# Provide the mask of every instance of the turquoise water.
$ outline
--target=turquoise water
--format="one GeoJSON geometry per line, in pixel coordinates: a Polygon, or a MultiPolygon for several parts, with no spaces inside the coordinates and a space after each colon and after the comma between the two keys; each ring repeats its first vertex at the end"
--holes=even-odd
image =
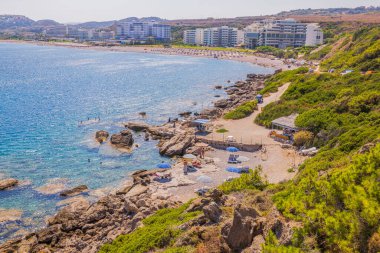
{"type": "Polygon", "coordinates": [[[161,123],[183,111],[198,111],[210,105],[216,94],[223,94],[222,91],[214,91],[213,87],[218,84],[225,85],[227,80],[236,81],[242,79],[249,73],[271,73],[272,70],[246,63],[189,57],[85,50],[66,48],[0,43],[0,178],[13,177],[23,181],[23,185],[12,190],[0,192],[0,209],[22,209],[24,220],[12,225],[0,223],[0,241],[9,238],[19,227],[30,228],[43,225],[45,216],[53,213],[57,210],[56,203],[62,199],[56,194],[48,195],[39,193],[36,188],[54,182],[62,182],[68,187],[85,184],[92,190],[105,188],[109,190],[119,185],[132,170],[153,168],[155,164],[166,159],[159,156],[154,142],[144,142],[141,136],[136,136],[136,141],[141,146],[131,154],[121,154],[107,145],[97,146],[93,139],[94,133],[103,129],[115,134],[122,129],[121,122],[140,120],[138,112],[145,111],[148,116],[145,120],[149,123],[161,123]],[[100,121],[93,123],[86,120],[100,116],[100,121]],[[79,120],[86,122],[83,126],[78,127],[79,120]]]}

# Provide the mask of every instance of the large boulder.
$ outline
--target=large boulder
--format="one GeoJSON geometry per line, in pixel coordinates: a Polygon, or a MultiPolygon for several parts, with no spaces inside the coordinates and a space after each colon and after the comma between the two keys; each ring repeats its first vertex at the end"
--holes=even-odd
{"type": "Polygon", "coordinates": [[[185,134],[179,134],[175,136],[168,141],[163,144],[160,148],[159,151],[161,155],[165,155],[171,157],[177,155],[182,155],[185,153],[186,149],[190,147],[195,138],[193,134],[183,133],[185,134]]]}
{"type": "Polygon", "coordinates": [[[218,108],[217,108],[213,107],[215,108],[205,109],[200,112],[200,114],[203,118],[207,117],[205,118],[216,118],[222,115],[223,111],[222,109],[218,108]]]}
{"type": "Polygon", "coordinates": [[[8,189],[12,187],[17,185],[19,182],[18,180],[11,178],[7,179],[0,180],[0,190],[3,190],[8,189]]]}
{"type": "Polygon", "coordinates": [[[99,130],[101,131],[97,131],[95,135],[95,139],[100,143],[101,143],[105,142],[108,138],[109,137],[109,133],[108,132],[104,130],[99,130]]]}
{"type": "Polygon", "coordinates": [[[210,204],[204,207],[203,208],[203,212],[206,218],[215,223],[219,222],[220,217],[222,213],[222,211],[219,207],[215,202],[211,202],[210,204]]]}
{"type": "Polygon", "coordinates": [[[111,137],[111,144],[112,144],[119,148],[129,148],[133,145],[134,141],[131,131],[127,130],[124,130],[117,134],[113,134],[111,137]]]}
{"type": "Polygon", "coordinates": [[[175,130],[172,128],[170,128],[163,126],[159,127],[150,127],[148,130],[148,131],[154,139],[168,139],[172,138],[175,134],[175,130]]]}
{"type": "Polygon", "coordinates": [[[88,190],[88,187],[85,185],[82,185],[78,186],[68,190],[66,190],[60,193],[60,196],[66,197],[70,197],[78,195],[88,190]]]}
{"type": "Polygon", "coordinates": [[[224,108],[228,107],[230,103],[229,100],[225,99],[220,99],[222,100],[215,101],[214,104],[215,107],[224,109],[224,108]]]}
{"type": "Polygon", "coordinates": [[[225,233],[224,238],[230,248],[234,251],[239,251],[244,249],[251,245],[254,237],[262,233],[263,225],[259,218],[259,214],[254,208],[238,206],[235,210],[232,224],[231,224],[229,229],[227,228],[225,233]]]}
{"type": "Polygon", "coordinates": [[[150,126],[148,124],[141,122],[129,122],[124,126],[126,127],[132,130],[132,131],[136,131],[137,132],[147,130],[150,126]]]}
{"type": "Polygon", "coordinates": [[[302,225],[301,223],[292,221],[287,221],[278,210],[274,207],[270,211],[266,217],[266,220],[265,225],[263,229],[263,233],[264,237],[267,237],[271,231],[274,235],[275,235],[280,245],[289,245],[291,242],[293,236],[294,230],[295,229],[301,227],[302,225]]]}

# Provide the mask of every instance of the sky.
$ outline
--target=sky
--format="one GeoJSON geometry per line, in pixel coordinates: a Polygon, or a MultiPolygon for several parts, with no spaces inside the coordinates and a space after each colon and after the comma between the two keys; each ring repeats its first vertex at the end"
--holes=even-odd
{"type": "Polygon", "coordinates": [[[0,0],[0,14],[13,14],[24,15],[34,20],[47,19],[52,19],[62,23],[76,22],[116,20],[133,16],[139,17],[154,16],[170,19],[205,18],[212,17],[217,18],[274,14],[286,10],[310,8],[322,8],[341,7],[376,6],[380,6],[380,0],[0,0]]]}

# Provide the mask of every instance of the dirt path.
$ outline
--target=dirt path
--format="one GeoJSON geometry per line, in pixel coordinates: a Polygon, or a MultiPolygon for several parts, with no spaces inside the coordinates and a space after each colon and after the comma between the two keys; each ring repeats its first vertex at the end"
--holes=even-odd
{"type": "MultiPolygon", "coordinates": [[[[263,169],[263,173],[267,178],[270,183],[276,183],[293,178],[296,173],[289,171],[290,168],[299,166],[306,158],[299,156],[295,150],[291,149],[282,149],[280,143],[275,141],[271,138],[269,136],[270,129],[258,125],[254,123],[254,120],[264,107],[270,103],[278,101],[290,85],[290,83],[286,83],[274,93],[264,99],[264,103],[258,106],[258,110],[248,117],[240,120],[228,120],[220,119],[214,122],[216,129],[221,128],[226,128],[229,132],[224,135],[219,133],[213,132],[206,137],[212,139],[222,140],[228,136],[234,136],[238,142],[241,142],[246,144],[257,143],[263,144],[266,150],[266,153],[258,152],[251,153],[245,152],[238,152],[238,154],[248,157],[251,160],[240,165],[252,167],[253,168],[259,165],[261,165],[263,169]]],[[[213,158],[218,168],[224,169],[230,165],[227,162],[229,153],[223,150],[216,150],[208,153],[207,155],[213,158]]]]}
{"type": "Polygon", "coordinates": [[[278,89],[278,91],[270,94],[270,96],[264,98],[264,102],[258,105],[258,110],[251,114],[249,117],[238,120],[226,120],[222,118],[214,122],[213,125],[216,126],[213,132],[207,136],[207,138],[217,140],[222,140],[229,136],[233,136],[237,142],[246,144],[257,143],[261,143],[265,145],[278,144],[278,142],[276,142],[268,136],[270,130],[258,125],[254,123],[254,121],[258,114],[261,112],[262,108],[271,103],[279,100],[280,98],[287,89],[291,83],[286,83],[278,89]],[[223,135],[214,131],[220,128],[224,128],[229,131],[223,135]]]}

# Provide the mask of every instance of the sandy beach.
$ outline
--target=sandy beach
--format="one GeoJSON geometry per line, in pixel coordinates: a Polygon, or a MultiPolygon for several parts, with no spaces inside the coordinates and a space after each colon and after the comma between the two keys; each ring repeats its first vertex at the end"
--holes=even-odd
{"type": "Polygon", "coordinates": [[[183,169],[183,164],[181,159],[177,160],[172,169],[168,170],[172,175],[172,181],[163,183],[154,182],[149,185],[150,189],[157,194],[169,197],[180,201],[185,202],[197,196],[195,192],[199,189],[205,187],[211,188],[216,187],[224,182],[228,179],[239,177],[240,174],[226,171],[226,167],[247,166],[251,169],[262,166],[262,176],[266,178],[269,183],[277,183],[291,179],[296,175],[296,171],[290,171],[289,168],[297,168],[306,158],[300,155],[293,149],[285,149],[281,147],[281,143],[275,141],[269,137],[270,129],[255,124],[254,120],[264,106],[272,102],[277,101],[290,85],[290,83],[286,83],[276,92],[271,94],[265,98],[264,103],[258,106],[258,110],[246,118],[238,120],[225,120],[221,118],[210,123],[214,126],[214,132],[205,137],[223,141],[224,135],[215,132],[220,126],[230,131],[225,135],[231,135],[237,138],[237,142],[240,142],[240,137],[243,144],[251,144],[251,141],[262,143],[265,151],[249,152],[245,152],[241,151],[236,154],[249,158],[249,161],[236,165],[228,164],[229,152],[225,150],[213,149],[207,152],[204,159],[197,159],[202,163],[202,167],[184,176],[183,169]],[[204,183],[199,179],[203,176],[209,177],[210,182],[204,183]]]}
{"type": "Polygon", "coordinates": [[[242,62],[246,62],[270,68],[286,70],[295,68],[295,66],[286,64],[280,59],[261,57],[256,55],[232,51],[203,50],[186,48],[166,48],[154,46],[97,46],[80,43],[64,42],[50,42],[32,41],[10,40],[0,40],[0,43],[9,43],[32,44],[40,46],[55,46],[71,48],[93,50],[120,52],[146,53],[168,55],[176,55],[193,57],[214,58],[212,59],[230,60],[242,62]]]}

